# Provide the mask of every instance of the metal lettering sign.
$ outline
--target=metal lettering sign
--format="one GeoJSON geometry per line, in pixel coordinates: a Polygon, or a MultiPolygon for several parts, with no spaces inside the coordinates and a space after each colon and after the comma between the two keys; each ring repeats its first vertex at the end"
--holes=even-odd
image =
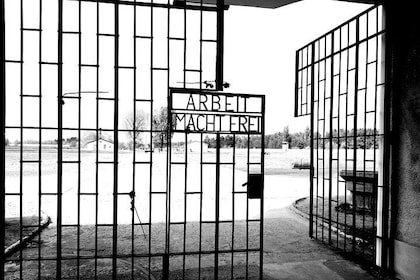
{"type": "Polygon", "coordinates": [[[264,99],[264,95],[258,95],[238,94],[210,91],[206,91],[195,89],[183,89],[171,88],[169,96],[169,109],[171,120],[171,127],[173,132],[211,133],[262,134],[264,99]]]}

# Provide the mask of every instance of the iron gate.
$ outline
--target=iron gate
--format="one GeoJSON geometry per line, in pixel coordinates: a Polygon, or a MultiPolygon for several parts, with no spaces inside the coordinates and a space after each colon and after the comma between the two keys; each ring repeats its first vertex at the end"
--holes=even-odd
{"type": "Polygon", "coordinates": [[[168,234],[168,253],[171,258],[182,260],[182,276],[185,277],[186,267],[191,269],[191,261],[196,260],[198,268],[197,273],[187,276],[194,279],[206,278],[223,279],[242,277],[263,279],[263,220],[264,140],[264,119],[265,99],[263,95],[249,95],[189,89],[172,88],[168,98],[170,113],[168,117],[171,129],[168,139],[170,149],[168,161],[169,165],[168,234]]]}
{"type": "Polygon", "coordinates": [[[385,14],[382,6],[375,6],[346,22],[298,50],[296,56],[295,116],[310,115],[311,131],[311,156],[310,191],[309,203],[310,215],[309,233],[311,237],[326,243],[370,265],[386,266],[386,244],[388,212],[388,175],[387,162],[389,155],[387,140],[388,123],[386,110],[385,55],[385,14]]]}
{"type": "MultiPolygon", "coordinates": [[[[4,23],[3,77],[2,114],[3,143],[6,148],[2,149],[1,236],[14,232],[7,227],[15,224],[18,240],[28,246],[1,252],[8,262],[2,263],[1,276],[8,278],[63,278],[165,278],[178,275],[189,276],[194,268],[203,275],[207,273],[206,257],[213,258],[214,276],[218,275],[217,268],[231,259],[230,276],[236,275],[234,264],[242,264],[247,277],[250,264],[260,264],[258,272],[262,274],[262,234],[257,245],[253,244],[256,230],[260,235],[263,226],[262,211],[255,217],[249,215],[250,203],[244,191],[236,188],[248,179],[243,177],[255,168],[263,172],[263,118],[258,133],[216,133],[216,154],[220,164],[205,161],[206,153],[200,152],[200,161],[193,164],[188,160],[189,133],[184,136],[184,161],[173,162],[172,133],[168,133],[168,92],[170,87],[193,87],[199,90],[204,86],[223,90],[223,15],[226,8],[221,0],[214,6],[201,3],[190,5],[182,1],[173,1],[47,0],[1,0],[4,23]],[[197,190],[182,192],[184,219],[176,220],[173,202],[175,175],[185,174],[184,187],[204,185],[187,183],[187,165],[198,165],[201,176],[208,165],[213,167],[216,178],[224,172],[224,165],[232,166],[232,205],[240,196],[245,205],[244,222],[236,222],[233,207],[231,219],[222,219],[221,206],[216,199],[219,214],[210,220],[201,216],[198,223],[188,223],[187,208],[190,197],[199,197],[200,214],[203,207],[205,193],[197,190]],[[233,136],[233,143],[240,143],[248,152],[239,158],[235,144],[229,146],[233,158],[224,162],[225,150],[221,149],[222,137],[233,136]],[[199,231],[199,248],[189,250],[190,225],[199,231]],[[236,234],[241,228],[247,243],[237,245],[236,234]],[[207,226],[215,228],[213,241],[206,240],[207,226]],[[260,137],[260,146],[250,149],[251,137],[260,137]],[[174,166],[185,166],[182,173],[173,173],[174,166]],[[183,236],[183,246],[177,242],[177,232],[183,236]],[[25,238],[42,230],[35,238],[25,238]],[[224,236],[229,231],[231,238],[224,236]]],[[[213,141],[213,136],[202,133],[199,138],[200,143],[213,141]]],[[[220,198],[227,189],[217,179],[219,192],[220,198]]],[[[6,247],[8,241],[1,237],[6,247]]]]}

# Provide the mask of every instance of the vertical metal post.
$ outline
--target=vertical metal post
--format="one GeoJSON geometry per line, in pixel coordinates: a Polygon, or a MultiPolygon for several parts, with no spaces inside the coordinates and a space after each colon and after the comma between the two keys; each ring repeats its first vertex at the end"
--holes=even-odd
{"type": "MultiPolygon", "coordinates": [[[[236,158],[236,143],[237,139],[235,134],[233,134],[233,154],[232,161],[233,159],[232,172],[232,229],[231,242],[231,246],[232,250],[233,251],[235,247],[235,219],[235,178],[236,158]]],[[[231,279],[235,278],[234,277],[234,253],[232,252],[231,257],[231,279]]]]}
{"type": "Polygon", "coordinates": [[[199,257],[198,264],[198,278],[201,279],[202,255],[202,229],[203,213],[202,209],[203,205],[203,133],[201,133],[200,136],[200,203],[199,224],[199,253],[198,259],[199,257]]]}
{"type": "Polygon", "coordinates": [[[98,273],[98,221],[99,199],[99,164],[98,166],[99,157],[98,152],[99,154],[99,137],[98,133],[99,129],[99,90],[100,86],[99,77],[100,49],[100,39],[99,34],[100,30],[99,26],[100,20],[100,5],[97,1],[96,8],[96,15],[97,13],[96,22],[96,65],[99,67],[96,67],[96,86],[95,119],[95,141],[96,145],[95,150],[95,258],[94,262],[95,266],[94,274],[96,280],[98,273]]]}
{"type": "Polygon", "coordinates": [[[299,78],[300,74],[298,70],[299,68],[299,56],[300,50],[296,51],[295,60],[295,70],[296,68],[295,77],[295,104],[294,113],[294,117],[298,117],[299,115],[299,108],[303,108],[302,107],[297,105],[299,105],[299,78]]]}
{"type": "Polygon", "coordinates": [[[82,12],[82,4],[80,1],[78,4],[78,59],[78,114],[77,145],[77,242],[77,279],[80,279],[80,236],[81,232],[80,228],[81,214],[81,159],[81,115],[82,107],[81,98],[82,76],[82,40],[81,14],[82,12]]]}
{"type": "MultiPolygon", "coordinates": [[[[340,95],[341,87],[341,81],[342,77],[341,74],[342,56],[342,52],[339,52],[338,63],[338,70],[337,77],[338,75],[337,92],[337,134],[335,139],[337,140],[337,167],[336,174],[337,178],[336,182],[337,198],[336,206],[338,206],[340,202],[340,152],[341,144],[340,121],[340,117],[341,93],[340,95]]],[[[338,50],[342,50],[342,28],[339,28],[338,50]]],[[[339,233],[340,232],[336,231],[336,248],[339,248],[339,233]]],[[[336,211],[336,224],[338,228],[340,221],[339,217],[339,213],[340,212],[336,211]]]]}
{"type": "Polygon", "coordinates": [[[153,111],[154,89],[154,27],[153,23],[154,19],[154,8],[150,6],[150,116],[150,123],[149,127],[150,131],[148,131],[150,137],[149,138],[150,144],[149,163],[149,227],[148,250],[148,279],[151,279],[152,276],[151,271],[151,258],[152,236],[152,224],[153,194],[153,155],[152,151],[153,147],[153,132],[152,134],[153,126],[153,111]]]}
{"type": "Polygon", "coordinates": [[[118,108],[118,101],[119,95],[118,91],[119,83],[119,40],[119,4],[115,2],[114,9],[114,130],[113,128],[114,136],[114,146],[113,181],[113,238],[112,245],[113,249],[112,258],[112,273],[113,279],[117,279],[117,258],[118,250],[117,246],[118,244],[117,240],[118,236],[118,116],[119,113],[118,108]]]}
{"type": "MultiPolygon", "coordinates": [[[[382,39],[382,55],[383,65],[381,62],[381,75],[383,75],[385,84],[383,100],[383,114],[384,118],[383,129],[384,134],[383,139],[383,164],[382,162],[383,173],[381,177],[383,181],[383,195],[382,220],[382,241],[380,252],[377,248],[377,252],[381,253],[381,267],[383,272],[392,266],[393,250],[393,246],[389,243],[393,241],[391,233],[394,229],[396,215],[391,215],[397,213],[394,211],[394,205],[397,200],[392,195],[397,193],[390,184],[390,181],[392,169],[392,145],[391,147],[392,126],[391,122],[392,118],[392,106],[393,108],[391,91],[392,85],[392,54],[391,49],[393,38],[393,31],[392,29],[391,34],[382,39]]],[[[382,8],[383,16],[382,28],[385,29],[392,24],[392,19],[387,15],[388,5],[384,5],[382,8]]],[[[379,14],[379,7],[377,12],[379,14]]]]}
{"type": "MultiPolygon", "coordinates": [[[[248,194],[246,197],[246,262],[245,279],[248,279],[248,274],[249,270],[248,266],[249,260],[249,203],[248,194]]],[[[250,135],[249,131],[246,137],[247,137],[247,177],[250,173],[250,142],[250,135]]]]}
{"type": "MultiPolygon", "coordinates": [[[[38,89],[39,99],[38,110],[39,108],[38,117],[39,128],[38,141],[38,201],[38,228],[41,228],[42,199],[42,143],[42,94],[43,90],[42,89],[42,26],[43,28],[42,21],[42,17],[43,19],[42,13],[43,7],[41,0],[39,3],[39,38],[38,36],[39,43],[38,47],[39,47],[38,53],[39,63],[39,85],[38,89]]],[[[41,246],[38,246],[38,275],[42,274],[41,273],[41,246]]],[[[41,234],[38,234],[38,241],[41,245],[41,234]]]]}
{"type": "MultiPolygon", "coordinates": [[[[200,133],[200,190],[200,203],[199,226],[199,243],[198,266],[198,279],[201,279],[201,268],[202,264],[201,260],[202,242],[202,221],[203,213],[202,209],[203,201],[203,148],[203,133],[200,133]]],[[[199,65],[199,87],[200,91],[202,90],[203,82],[203,25],[203,0],[200,0],[200,47],[199,54],[200,52],[199,65]]],[[[169,69],[169,64],[168,67],[169,69]]]]}
{"type": "Polygon", "coordinates": [[[183,236],[183,251],[184,253],[182,257],[183,261],[182,262],[182,274],[184,280],[185,278],[185,268],[186,260],[185,256],[186,248],[186,233],[187,227],[186,229],[187,221],[187,208],[188,202],[187,204],[188,198],[187,194],[188,188],[187,189],[188,179],[187,178],[188,174],[188,134],[186,131],[185,136],[185,143],[184,145],[185,149],[184,153],[185,151],[184,157],[185,155],[184,161],[185,159],[184,166],[184,205],[183,236]]]}
{"type": "Polygon", "coordinates": [[[313,238],[313,205],[314,183],[314,127],[314,114],[315,80],[315,64],[314,66],[315,58],[315,44],[314,41],[311,45],[311,102],[311,108],[310,121],[311,125],[310,134],[310,187],[310,205],[309,209],[310,213],[309,230],[309,237],[313,238]]]}
{"type": "Polygon", "coordinates": [[[216,90],[223,90],[223,80],[224,50],[224,0],[217,0],[217,43],[216,66],[216,90]]]}
{"type": "MultiPolygon", "coordinates": [[[[332,245],[332,172],[333,158],[332,160],[333,154],[333,122],[334,90],[334,54],[333,56],[334,50],[334,32],[331,35],[331,62],[330,66],[331,76],[330,74],[331,79],[330,84],[331,82],[330,91],[330,105],[329,110],[330,108],[329,125],[330,125],[329,132],[330,132],[329,139],[329,176],[328,174],[329,180],[329,190],[328,197],[329,195],[328,216],[329,221],[328,226],[328,243],[332,245]]],[[[327,81],[326,77],[325,78],[327,81]]]]}
{"type": "Polygon", "coordinates": [[[184,6],[183,13],[183,17],[184,23],[183,28],[183,86],[184,88],[188,87],[186,85],[187,74],[186,76],[187,70],[186,72],[187,66],[186,67],[187,63],[187,11],[186,6],[184,6]]]}
{"type": "Polygon", "coordinates": [[[216,180],[215,201],[216,205],[215,210],[215,253],[214,274],[214,279],[218,279],[218,265],[219,237],[219,212],[220,186],[220,135],[218,132],[216,135],[216,165],[215,163],[216,169],[216,180]]]}
{"type": "MultiPolygon", "coordinates": [[[[326,91],[327,75],[327,63],[326,59],[327,55],[327,40],[326,35],[323,39],[323,54],[324,60],[320,63],[322,63],[324,67],[323,72],[323,82],[324,84],[322,96],[323,100],[322,115],[322,119],[319,121],[322,121],[322,222],[326,221],[325,220],[325,180],[326,176],[325,171],[326,170],[325,163],[326,133],[326,109],[325,111],[326,105],[326,97],[327,89],[326,91]]],[[[324,242],[324,228],[322,225],[321,229],[322,235],[322,242],[324,242]]]]}
{"type": "Polygon", "coordinates": [[[167,132],[167,167],[166,190],[166,226],[165,249],[165,254],[163,257],[163,266],[162,271],[163,269],[162,279],[169,279],[169,269],[170,263],[169,259],[170,245],[170,231],[171,211],[170,213],[171,205],[171,183],[172,149],[172,139],[171,139],[173,127],[171,110],[172,112],[172,96],[171,91],[168,91],[167,106],[167,121],[168,125],[167,132]]]}
{"type": "MultiPolygon", "coordinates": [[[[378,76],[383,77],[383,70],[385,69],[383,64],[385,60],[383,56],[379,59],[379,37],[375,37],[375,46],[376,50],[375,57],[375,103],[374,107],[376,112],[374,116],[374,171],[378,171],[378,176],[377,183],[373,191],[375,194],[372,199],[376,199],[376,209],[373,209],[373,216],[376,217],[376,231],[375,228],[375,219],[372,219],[372,226],[373,230],[372,234],[376,244],[374,248],[373,261],[381,268],[382,262],[378,259],[382,257],[382,252],[379,245],[380,239],[376,236],[380,236],[379,226],[382,221],[380,220],[378,208],[381,210],[379,196],[379,186],[383,186],[383,177],[384,165],[383,150],[384,152],[383,143],[383,138],[376,134],[383,134],[385,118],[383,115],[385,97],[378,100],[378,76]],[[379,155],[379,159],[377,156],[376,145],[378,145],[379,155]]],[[[379,11],[380,7],[376,8],[375,30],[377,34],[379,28],[379,11]]],[[[381,46],[382,50],[385,50],[385,41],[381,46]]],[[[381,52],[382,56],[385,53],[381,52]]]]}
{"type": "MultiPolygon", "coordinates": [[[[137,96],[136,97],[137,87],[137,78],[136,80],[137,72],[137,41],[136,37],[137,33],[137,10],[136,6],[133,6],[133,117],[133,131],[132,129],[133,137],[132,142],[133,140],[132,161],[133,159],[132,168],[132,191],[134,195],[132,199],[131,220],[131,279],[134,279],[135,257],[134,259],[135,247],[135,207],[136,179],[136,138],[135,123],[137,116],[137,106],[136,102],[137,96]]],[[[139,219],[140,227],[143,227],[140,220],[139,219]]]]}
{"type": "Polygon", "coordinates": [[[57,90],[58,94],[58,104],[57,102],[58,110],[58,139],[57,182],[57,258],[56,279],[61,279],[61,263],[62,253],[61,255],[62,246],[61,242],[62,238],[62,174],[63,170],[62,165],[62,157],[63,119],[62,121],[63,113],[62,109],[63,103],[63,94],[62,90],[63,86],[63,0],[59,0],[58,5],[58,86],[57,90]]]}
{"type": "MultiPolygon", "coordinates": [[[[357,124],[358,120],[358,91],[359,69],[359,17],[356,20],[356,34],[355,57],[355,75],[354,98],[354,114],[353,119],[354,117],[353,124],[353,181],[352,210],[352,223],[354,230],[356,227],[356,190],[357,184],[356,180],[357,172],[357,140],[358,128],[357,124]]],[[[354,232],[352,240],[352,253],[356,255],[356,235],[354,232]]]]}
{"type": "MultiPolygon", "coordinates": [[[[1,52],[2,60],[2,86],[2,92],[0,100],[0,104],[1,112],[0,116],[1,134],[1,146],[0,159],[1,163],[0,180],[0,220],[1,218],[0,227],[1,225],[0,234],[0,248],[4,248],[5,242],[4,238],[5,236],[5,147],[5,128],[6,108],[5,104],[6,100],[6,96],[5,61],[5,19],[4,0],[0,2],[1,7],[1,11],[2,37],[2,48],[1,52]]],[[[4,279],[4,261],[1,261],[0,274],[0,279],[4,279]]],[[[4,249],[1,249],[0,255],[0,259],[4,260],[4,249]]]]}
{"type": "Polygon", "coordinates": [[[167,253],[166,252],[163,256],[163,260],[162,275],[162,279],[165,280],[169,279],[169,268],[170,264],[169,259],[169,254],[167,253]]]}
{"type": "MultiPolygon", "coordinates": [[[[165,227],[165,250],[163,258],[163,268],[162,279],[169,279],[169,268],[170,264],[169,257],[170,248],[169,243],[170,221],[170,202],[169,204],[170,194],[171,166],[171,147],[172,125],[172,117],[170,112],[172,107],[170,99],[171,99],[171,95],[169,87],[170,85],[170,40],[169,40],[171,32],[170,25],[171,17],[170,19],[171,11],[169,7],[167,10],[167,69],[167,83],[168,87],[167,96],[167,108],[166,115],[167,119],[166,136],[166,196],[166,202],[165,206],[166,214],[165,218],[166,222],[165,227]]],[[[163,144],[161,148],[163,149],[163,144]]]]}
{"type": "MultiPolygon", "coordinates": [[[[350,136],[348,134],[349,118],[349,68],[350,56],[349,52],[346,52],[346,67],[345,71],[346,75],[345,100],[346,98],[345,109],[345,143],[345,170],[348,170],[348,148],[349,140],[350,136]]],[[[350,24],[347,24],[347,36],[346,41],[348,46],[350,43],[350,24]]],[[[346,233],[347,231],[347,215],[344,215],[344,229],[346,233]]],[[[346,206],[347,204],[347,192],[345,188],[344,195],[344,202],[346,206]]],[[[347,245],[347,238],[344,238],[344,251],[346,251],[347,245]]]]}
{"type": "Polygon", "coordinates": [[[264,229],[264,188],[265,166],[265,112],[265,96],[262,96],[261,101],[261,110],[262,114],[261,123],[261,163],[262,185],[261,193],[260,208],[260,265],[259,278],[263,280],[263,264],[264,242],[264,233],[263,235],[264,229]]]}
{"type": "MultiPolygon", "coordinates": [[[[368,86],[368,82],[369,74],[368,76],[369,56],[369,44],[366,44],[365,55],[364,67],[365,71],[364,76],[364,102],[362,110],[363,112],[363,127],[360,129],[363,129],[363,144],[364,142],[363,151],[363,176],[366,177],[366,165],[367,155],[366,151],[367,149],[366,145],[367,141],[367,104],[368,86]]],[[[369,12],[366,15],[366,24],[365,28],[366,36],[368,36],[369,30],[369,12]]],[[[366,221],[366,213],[363,213],[362,220],[362,230],[364,233],[366,229],[365,225],[366,221]]],[[[362,258],[365,259],[365,241],[363,241],[362,246],[362,258]]],[[[366,193],[366,182],[363,182],[363,193],[366,193]]],[[[363,196],[363,208],[366,204],[366,198],[367,197],[363,196]]],[[[376,234],[373,234],[372,239],[374,240],[376,234]]],[[[376,187],[374,185],[373,189],[373,191],[376,187]]],[[[375,107],[374,111],[377,109],[375,107]]],[[[376,74],[375,72],[375,76],[377,76],[376,74]]],[[[375,183],[371,184],[375,185],[375,183]]],[[[377,53],[377,48],[376,51],[377,53]]]]}
{"type": "MultiPolygon", "coordinates": [[[[22,213],[23,203],[22,193],[23,191],[23,117],[23,104],[24,96],[23,92],[24,88],[23,81],[24,77],[24,63],[23,65],[24,57],[24,21],[23,16],[24,12],[24,7],[23,0],[20,0],[20,40],[21,38],[20,47],[20,59],[22,63],[20,63],[20,93],[21,91],[20,98],[20,129],[19,127],[20,135],[19,158],[20,158],[19,169],[19,221],[20,225],[24,224],[23,223],[22,213]]],[[[22,261],[23,257],[22,248],[19,248],[19,277],[22,278],[23,276],[23,268],[22,261]]],[[[23,231],[22,226],[20,226],[19,231],[19,240],[21,241],[23,237],[23,231]]]]}
{"type": "MultiPolygon", "coordinates": [[[[320,118],[319,120],[320,110],[320,61],[318,61],[317,66],[317,104],[316,125],[316,129],[317,133],[316,138],[316,149],[317,147],[316,156],[317,169],[316,172],[316,204],[315,209],[316,207],[316,211],[315,228],[316,226],[315,238],[318,239],[318,223],[319,217],[318,213],[319,207],[319,149],[320,139],[319,124],[320,118]]],[[[317,41],[318,49],[317,56],[319,60],[321,52],[320,49],[320,42],[319,40],[317,41]]]]}

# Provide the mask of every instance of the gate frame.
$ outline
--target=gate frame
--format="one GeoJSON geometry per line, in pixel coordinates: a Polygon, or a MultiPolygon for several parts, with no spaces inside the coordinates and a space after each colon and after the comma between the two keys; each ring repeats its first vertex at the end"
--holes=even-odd
{"type": "MultiPolygon", "coordinates": [[[[0,217],[1,220],[0,225],[1,227],[0,232],[0,246],[1,250],[0,255],[0,259],[5,259],[4,247],[5,243],[5,135],[5,121],[6,113],[5,115],[6,105],[5,107],[6,99],[6,86],[5,69],[6,71],[5,62],[5,25],[4,0],[2,0],[0,4],[1,6],[1,12],[2,36],[2,40],[3,42],[1,51],[2,61],[2,92],[0,100],[0,107],[2,112],[0,114],[1,135],[0,169],[0,217]]],[[[4,279],[4,263],[3,260],[0,269],[0,279],[4,279]]]]}
{"type": "MultiPolygon", "coordinates": [[[[392,74],[392,56],[388,50],[389,40],[386,34],[388,23],[386,15],[386,5],[380,3],[367,9],[320,36],[296,51],[295,78],[295,117],[305,116],[309,115],[311,124],[310,161],[310,190],[309,237],[315,239],[314,230],[314,171],[314,132],[315,118],[314,114],[315,96],[315,82],[321,82],[315,78],[314,66],[322,60],[327,68],[326,57],[331,57],[331,69],[332,76],[330,84],[331,91],[330,98],[333,105],[333,91],[334,73],[333,57],[342,53],[344,49],[334,50],[334,32],[351,23],[356,21],[356,36],[355,41],[351,46],[355,46],[356,51],[355,70],[355,110],[357,110],[357,98],[359,89],[358,82],[359,45],[376,36],[377,40],[376,53],[381,47],[382,57],[376,54],[378,59],[376,77],[381,76],[383,80],[383,108],[376,104],[375,111],[379,111],[383,118],[375,121],[379,123],[377,130],[381,131],[373,137],[381,136],[383,144],[377,156],[378,158],[382,156],[381,175],[382,187],[382,197],[377,196],[377,207],[374,218],[376,222],[374,260],[374,264],[382,273],[386,273],[389,266],[389,225],[390,185],[391,167],[390,163],[391,145],[390,139],[391,135],[390,121],[391,116],[390,78],[392,74]],[[382,14],[382,22],[378,23],[376,18],[377,30],[372,36],[367,33],[363,39],[359,39],[359,18],[375,9],[377,14],[381,8],[382,14]],[[315,60],[315,43],[326,38],[330,34],[332,44],[330,54],[322,59],[315,60]],[[306,66],[303,57],[300,61],[299,52],[306,49],[306,66]],[[303,74],[298,73],[306,70],[306,81],[303,81],[303,74]],[[299,77],[302,81],[299,88],[299,77]],[[379,23],[384,27],[380,30],[379,23]],[[312,49],[309,55],[308,48],[312,49]],[[306,92],[306,98],[302,95],[306,92]],[[310,71],[310,78],[307,72],[310,71]],[[301,89],[306,86],[306,90],[301,89]]],[[[330,112],[325,112],[325,108],[323,108],[325,116],[329,113],[330,123],[330,135],[329,139],[330,143],[329,166],[332,166],[332,149],[333,131],[332,126],[333,112],[332,105],[330,105],[330,112]]],[[[331,198],[330,200],[328,229],[329,235],[327,244],[331,245],[331,198]]],[[[357,149],[353,149],[353,168],[356,173],[356,155],[357,149]]],[[[355,236],[353,236],[353,248],[351,254],[356,260],[355,236]]],[[[352,138],[355,144],[358,137],[356,132],[353,136],[348,136],[346,131],[346,139],[352,138]]],[[[355,116],[353,130],[357,132],[357,119],[355,116]]],[[[353,208],[353,224],[355,224],[355,212],[353,208]]],[[[380,140],[376,138],[375,143],[379,145],[380,140]]],[[[345,49],[351,49],[349,40],[348,45],[345,49]]],[[[350,26],[346,31],[350,34],[350,26]]],[[[355,205],[355,199],[353,195],[353,205],[355,205]]],[[[353,181],[354,189],[357,183],[353,181]]],[[[366,64],[370,63],[366,57],[366,64]]],[[[366,260],[360,259],[363,264],[366,260]]],[[[370,24],[367,19],[366,25],[370,24]]],[[[331,192],[331,185],[328,190],[331,192]]],[[[331,169],[329,178],[331,178],[331,169]]]]}
{"type": "MultiPolygon", "coordinates": [[[[223,75],[224,55],[223,57],[224,43],[224,11],[229,8],[223,0],[217,0],[215,5],[208,5],[201,2],[196,5],[185,3],[176,2],[169,4],[173,1],[168,0],[167,4],[142,2],[135,2],[120,0],[113,1],[107,0],[81,0],[77,3],[109,4],[114,6],[114,19],[115,28],[114,53],[118,54],[119,44],[118,34],[119,32],[119,6],[138,6],[154,8],[162,8],[171,9],[205,11],[215,12],[217,16],[216,21],[216,40],[210,40],[216,43],[216,53],[215,82],[216,90],[222,90],[224,86],[223,75]]],[[[57,279],[61,279],[62,245],[61,247],[62,237],[61,233],[62,227],[62,220],[63,158],[63,143],[62,139],[63,131],[63,106],[66,93],[63,93],[63,33],[63,4],[65,0],[58,0],[58,31],[57,42],[57,62],[42,62],[45,64],[53,64],[57,66],[57,126],[55,129],[58,135],[57,150],[57,176],[56,180],[57,184],[57,234],[56,238],[57,246],[56,266],[56,275],[57,279]]],[[[0,122],[1,122],[2,140],[1,138],[2,147],[0,157],[1,164],[0,179],[1,186],[0,191],[0,235],[2,248],[5,244],[5,203],[6,199],[5,186],[5,159],[6,105],[6,63],[24,63],[20,61],[7,61],[5,55],[5,0],[1,0],[1,18],[3,43],[2,46],[2,66],[3,70],[2,81],[3,89],[0,106],[2,110],[0,122]]],[[[112,265],[112,275],[115,279],[117,275],[117,260],[120,254],[117,251],[117,223],[118,211],[114,211],[113,216],[112,265]]],[[[113,188],[114,192],[113,199],[113,206],[118,207],[118,164],[118,145],[114,145],[113,188]]],[[[114,85],[115,99],[118,99],[119,56],[115,54],[114,63],[114,85]]],[[[118,101],[114,101],[114,125],[113,134],[115,143],[118,143],[118,136],[119,132],[118,123],[118,101]]],[[[4,278],[5,273],[4,268],[6,263],[2,262],[1,267],[0,278],[4,278]]],[[[5,259],[4,249],[1,251],[0,258],[5,259]]],[[[81,259],[77,252],[77,263],[81,259]]],[[[34,29],[30,31],[43,31],[40,29],[34,29]]],[[[200,88],[202,82],[200,72],[200,88]]],[[[76,275],[79,277],[79,268],[76,275]]],[[[79,139],[79,150],[80,148],[80,137],[79,139]]],[[[151,256],[149,251],[149,262],[151,256]]],[[[44,128],[40,125],[39,129],[44,128]]],[[[80,199],[80,192],[78,196],[80,199]]],[[[20,270],[22,273],[22,266],[20,270]]],[[[80,97],[80,87],[79,92],[80,97]]]]}
{"type": "MultiPolygon", "coordinates": [[[[219,218],[220,182],[220,134],[233,135],[234,139],[236,135],[243,135],[248,136],[247,153],[247,178],[250,173],[250,144],[249,140],[251,135],[258,135],[261,137],[260,156],[260,161],[262,181],[260,204],[260,217],[259,221],[260,225],[259,232],[260,237],[259,260],[259,278],[263,279],[264,227],[264,194],[265,160],[265,95],[228,93],[222,91],[218,93],[216,85],[216,90],[207,90],[187,88],[169,88],[168,95],[168,112],[167,116],[168,118],[169,130],[167,134],[167,165],[167,191],[168,195],[166,201],[167,216],[166,227],[170,227],[170,201],[171,189],[170,184],[172,160],[171,161],[172,149],[172,133],[185,133],[185,160],[187,164],[187,135],[190,133],[201,134],[200,144],[202,145],[203,134],[211,134],[216,135],[216,184],[215,188],[216,192],[215,200],[216,204],[215,208],[216,212],[215,219],[215,240],[214,253],[215,257],[214,270],[214,279],[218,279],[218,262],[219,248],[218,244],[219,238],[219,218]],[[261,99],[261,112],[256,114],[261,114],[261,131],[257,133],[249,131],[245,133],[228,131],[217,132],[201,131],[174,131],[172,112],[172,99],[174,93],[189,94],[199,94],[203,93],[216,96],[219,94],[227,96],[252,97],[261,99]]],[[[232,249],[223,251],[223,253],[232,253],[231,277],[233,280],[233,253],[238,252],[246,252],[246,273],[245,278],[248,279],[248,253],[257,251],[248,248],[248,224],[249,220],[248,213],[248,207],[249,199],[247,194],[246,201],[247,208],[246,227],[247,237],[245,250],[241,249],[235,250],[232,244],[232,249]]],[[[167,229],[165,251],[168,256],[170,255],[169,241],[170,231],[167,229]]],[[[229,115],[229,112],[222,112],[218,115],[229,115]]],[[[234,226],[235,218],[236,217],[232,216],[232,227],[234,226]]],[[[233,167],[234,169],[235,161],[235,157],[233,157],[233,167]]],[[[201,248],[198,254],[201,260],[201,248]]],[[[233,200],[236,192],[232,192],[233,200]]],[[[184,251],[182,255],[184,256],[188,253],[184,251]]],[[[200,241],[201,239],[201,230],[200,232],[200,241]]],[[[233,239],[234,233],[231,234],[233,239]]],[[[185,199],[184,205],[187,203],[185,199]]],[[[199,222],[201,227],[201,219],[199,222]]],[[[199,150],[202,154],[202,149],[199,150]]],[[[236,156],[234,151],[233,156],[236,156]]],[[[184,221],[185,225],[188,222],[184,221]]],[[[168,270],[167,275],[170,275],[168,270]]]]}

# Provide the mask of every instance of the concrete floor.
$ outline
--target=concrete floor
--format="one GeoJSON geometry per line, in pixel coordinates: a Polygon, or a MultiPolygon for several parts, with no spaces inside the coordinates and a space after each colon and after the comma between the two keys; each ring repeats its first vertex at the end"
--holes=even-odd
{"type": "MultiPolygon", "coordinates": [[[[344,259],[341,255],[316,241],[309,239],[307,230],[309,222],[293,210],[292,206],[271,210],[266,213],[264,232],[264,279],[317,279],[324,280],[335,279],[339,280],[346,279],[377,279],[351,261],[344,259]]],[[[54,242],[56,237],[53,233],[53,228],[47,230],[43,236],[43,252],[48,253],[49,247],[53,252],[55,247],[54,242]]],[[[19,264],[12,262],[6,262],[6,279],[14,279],[19,276],[19,264]]],[[[110,275],[111,260],[100,260],[97,265],[97,270],[101,278],[110,275]]],[[[30,275],[37,275],[37,262],[29,262],[24,264],[25,270],[24,275],[31,279],[30,275]]],[[[94,270],[94,263],[82,261],[81,270],[82,279],[94,270]]],[[[66,279],[73,279],[71,275],[75,276],[76,263],[69,263],[65,270],[66,279]]],[[[219,278],[230,279],[230,265],[219,267],[220,274],[219,278]]],[[[205,279],[212,279],[214,274],[212,266],[203,268],[201,276],[205,279]]],[[[55,270],[54,266],[43,266],[43,275],[54,278],[55,270]]],[[[130,272],[130,263],[123,262],[118,265],[122,276],[130,272]]],[[[253,264],[250,269],[249,279],[258,279],[258,266],[253,264]]],[[[189,269],[185,274],[185,279],[197,279],[197,269],[189,269]]],[[[244,279],[244,269],[238,266],[235,273],[234,279],[244,279]]],[[[147,273],[143,268],[135,272],[139,279],[146,279],[147,273]]],[[[178,276],[182,277],[182,270],[171,271],[171,279],[179,279],[178,276]]],[[[25,255],[37,254],[37,248],[25,248],[25,255]]],[[[65,242],[71,243],[71,232],[68,232],[69,236],[65,242]]],[[[154,272],[155,278],[159,279],[159,273],[154,272]]],[[[71,245],[68,249],[72,253],[71,247],[75,247],[71,245]]]]}
{"type": "Polygon", "coordinates": [[[264,250],[266,254],[264,257],[264,272],[267,277],[274,279],[310,279],[331,280],[335,279],[340,280],[344,279],[348,280],[359,279],[377,279],[364,270],[358,265],[351,261],[345,259],[340,255],[334,251],[316,241],[312,240],[308,237],[308,221],[297,214],[289,207],[280,208],[266,212],[264,250]]]}

